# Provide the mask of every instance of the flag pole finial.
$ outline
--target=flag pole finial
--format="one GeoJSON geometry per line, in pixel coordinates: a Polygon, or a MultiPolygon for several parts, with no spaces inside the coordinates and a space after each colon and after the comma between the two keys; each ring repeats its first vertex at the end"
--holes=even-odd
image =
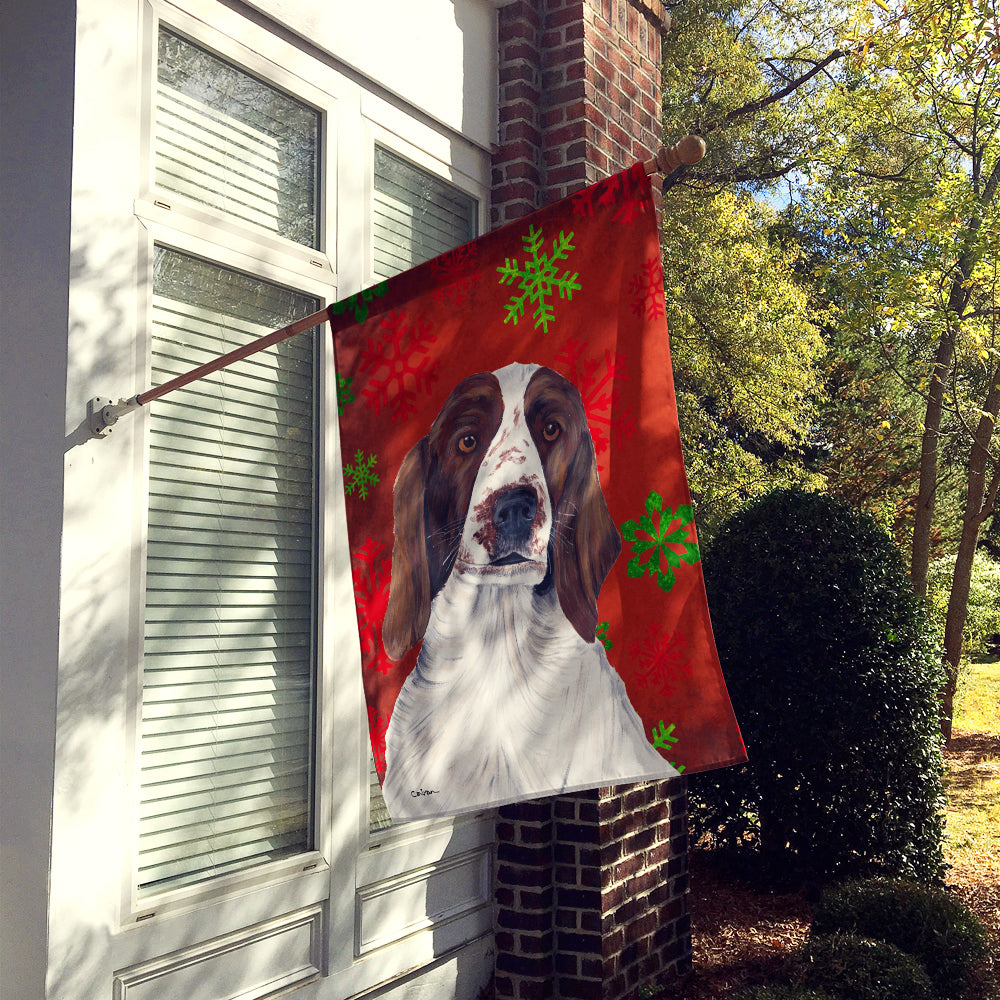
{"type": "Polygon", "coordinates": [[[646,174],[661,173],[664,177],[682,165],[693,165],[699,162],[705,155],[707,148],[704,138],[696,135],[689,134],[671,147],[661,146],[658,150],[654,158],[643,162],[646,174]]]}

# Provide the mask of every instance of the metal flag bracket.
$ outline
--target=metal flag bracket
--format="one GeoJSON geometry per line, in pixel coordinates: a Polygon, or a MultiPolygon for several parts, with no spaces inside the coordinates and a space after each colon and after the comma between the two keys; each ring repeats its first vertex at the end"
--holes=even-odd
{"type": "Polygon", "coordinates": [[[87,414],[88,424],[93,436],[102,438],[111,433],[113,426],[122,415],[138,408],[139,404],[137,396],[133,396],[128,399],[119,398],[117,403],[107,397],[96,396],[87,401],[87,414]]]}

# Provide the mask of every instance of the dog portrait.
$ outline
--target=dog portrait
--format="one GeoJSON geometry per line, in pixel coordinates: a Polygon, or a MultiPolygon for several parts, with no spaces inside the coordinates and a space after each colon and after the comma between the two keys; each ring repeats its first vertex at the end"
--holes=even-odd
{"type": "Polygon", "coordinates": [[[420,653],[396,700],[386,734],[384,797],[394,820],[453,813],[524,798],[677,773],[650,744],[621,680],[596,637],[598,594],[623,545],[602,493],[583,401],[576,386],[550,368],[516,362],[491,373],[472,374],[453,388],[426,435],[410,449],[398,471],[393,492],[394,533],[390,593],[382,630],[385,651],[397,661],[420,642],[420,653]]]}

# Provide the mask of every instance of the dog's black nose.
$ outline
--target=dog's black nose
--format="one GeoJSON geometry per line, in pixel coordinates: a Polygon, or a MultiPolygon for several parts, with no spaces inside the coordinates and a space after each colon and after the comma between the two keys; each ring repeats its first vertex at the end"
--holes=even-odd
{"type": "Polygon", "coordinates": [[[493,523],[501,537],[511,540],[522,539],[526,537],[534,521],[537,510],[537,497],[534,489],[530,487],[517,487],[500,495],[496,500],[493,511],[493,523]]]}

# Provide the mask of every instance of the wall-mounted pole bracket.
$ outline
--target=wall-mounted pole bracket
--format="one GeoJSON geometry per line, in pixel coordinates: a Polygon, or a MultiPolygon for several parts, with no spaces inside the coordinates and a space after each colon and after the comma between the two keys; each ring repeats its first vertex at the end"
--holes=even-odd
{"type": "Polygon", "coordinates": [[[116,402],[108,398],[97,396],[87,401],[87,414],[89,427],[93,436],[101,438],[106,437],[110,432],[120,416],[126,413],[138,408],[140,404],[136,396],[126,399],[121,398],[116,402]]]}

